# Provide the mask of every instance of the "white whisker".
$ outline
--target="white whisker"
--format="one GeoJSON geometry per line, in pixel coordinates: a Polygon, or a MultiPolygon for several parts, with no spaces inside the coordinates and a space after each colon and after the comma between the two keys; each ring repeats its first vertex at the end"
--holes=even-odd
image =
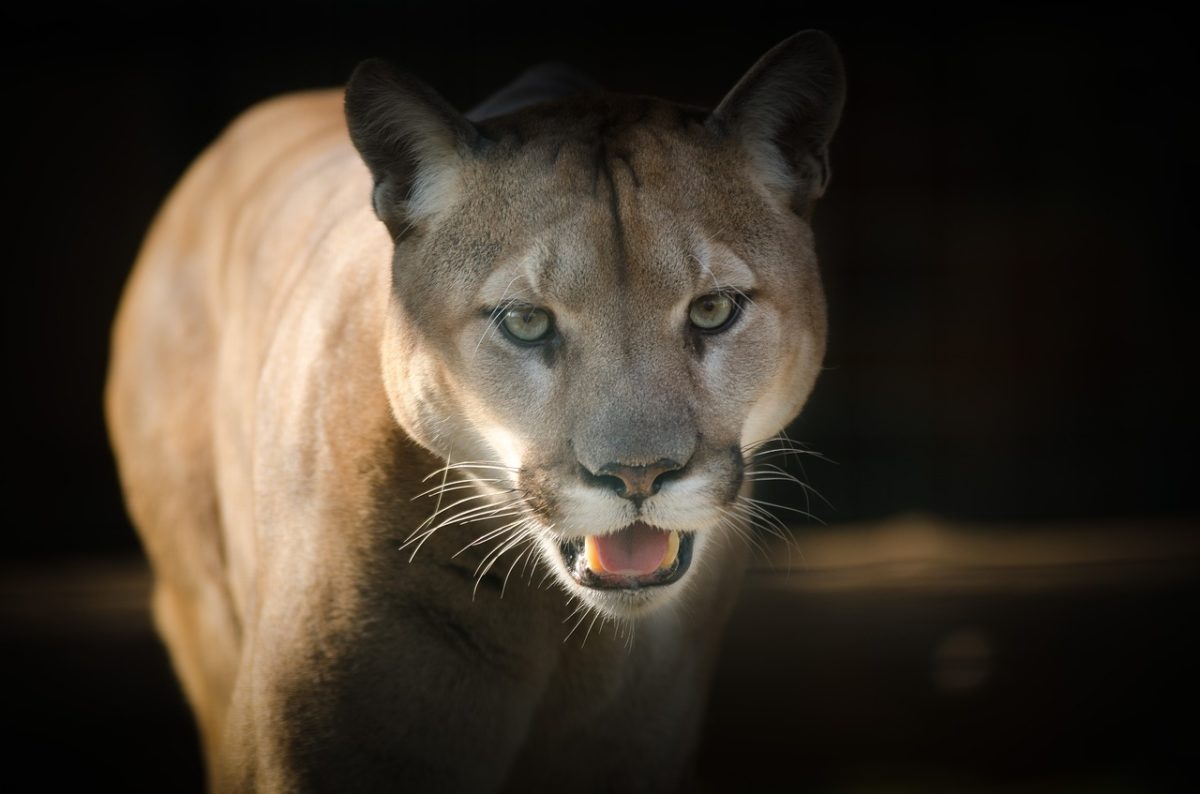
{"type": "MultiPolygon", "coordinates": [[[[419,529],[430,523],[439,515],[453,509],[457,506],[481,499],[491,498],[495,498],[496,495],[490,493],[484,492],[461,498],[445,507],[436,510],[428,516],[419,529]]],[[[490,507],[493,505],[487,505],[479,507],[490,507]]]]}
{"type": "Polygon", "coordinates": [[[519,507],[525,501],[523,497],[510,500],[499,505],[482,505],[459,512],[444,519],[434,526],[429,527],[435,516],[431,516],[418,526],[400,548],[402,550],[419,539],[418,550],[422,542],[438,530],[446,526],[456,523],[463,524],[494,517],[499,517],[504,511],[519,507]]]}
{"type": "Polygon", "coordinates": [[[472,480],[466,481],[457,481],[444,485],[435,486],[412,497],[409,501],[414,501],[421,498],[431,496],[437,493],[443,493],[477,487],[477,483],[486,483],[507,482],[507,480],[495,478],[483,479],[485,478],[473,478],[472,480]]]}
{"type": "Polygon", "coordinates": [[[464,546],[452,556],[452,558],[460,555],[469,549],[487,542],[510,530],[511,530],[529,519],[524,518],[519,518],[496,529],[494,529],[476,538],[464,546]]]}
{"type": "MultiPolygon", "coordinates": [[[[560,622],[565,623],[567,622],[582,610],[584,610],[588,608],[584,602],[580,602],[577,607],[560,622]]],[[[569,599],[568,602],[569,605],[569,599]]]]}
{"type": "MultiPolygon", "coordinates": [[[[498,560],[507,552],[521,543],[531,540],[527,530],[519,528],[513,532],[514,536],[502,543],[498,550],[489,553],[480,564],[490,559],[481,571],[477,568],[477,578],[472,593],[472,598],[474,599],[480,583],[498,560]]],[[[507,575],[501,588],[501,597],[503,597],[504,589],[507,579],[507,575]]]]}
{"type": "Polygon", "coordinates": [[[501,599],[506,591],[507,583],[514,570],[523,558],[526,560],[526,566],[531,558],[530,552],[533,548],[537,538],[531,536],[527,538],[527,543],[526,547],[516,558],[507,570],[501,586],[501,599]]]}
{"type": "Polygon", "coordinates": [[[820,519],[808,512],[802,509],[757,499],[743,496],[739,498],[758,506],[772,507],[797,513],[811,520],[824,524],[820,519]]]}
{"type": "Polygon", "coordinates": [[[591,606],[584,604],[579,605],[584,609],[583,613],[564,638],[563,643],[565,644],[588,616],[591,606]]]}
{"type": "Polygon", "coordinates": [[[430,473],[423,478],[422,482],[426,481],[439,474],[451,471],[474,469],[496,470],[514,473],[520,471],[513,467],[506,466],[492,461],[467,461],[449,464],[430,473]]]}
{"type": "MultiPolygon", "coordinates": [[[[598,618],[600,618],[602,614],[598,609],[594,615],[584,636],[580,646],[581,648],[585,646],[587,641],[598,618]]],[[[603,629],[603,623],[601,625],[603,629]]]]}

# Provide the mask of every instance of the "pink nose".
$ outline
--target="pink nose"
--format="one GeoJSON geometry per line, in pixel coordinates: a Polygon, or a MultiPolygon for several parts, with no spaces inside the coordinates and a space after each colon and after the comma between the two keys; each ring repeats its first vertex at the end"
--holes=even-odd
{"type": "Polygon", "coordinates": [[[679,470],[681,466],[673,460],[663,459],[646,466],[629,466],[613,463],[607,464],[600,468],[597,476],[602,480],[620,496],[638,501],[657,493],[664,481],[663,475],[679,470]]]}

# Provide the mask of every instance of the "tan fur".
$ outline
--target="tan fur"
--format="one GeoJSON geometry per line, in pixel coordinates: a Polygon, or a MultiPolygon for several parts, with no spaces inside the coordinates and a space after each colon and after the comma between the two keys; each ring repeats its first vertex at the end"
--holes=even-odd
{"type": "Polygon", "coordinates": [[[759,156],[736,135],[721,137],[696,114],[656,100],[599,97],[561,100],[478,125],[488,148],[464,149],[425,117],[413,189],[391,237],[371,209],[373,179],[347,135],[340,90],[286,96],[245,113],[191,168],[155,220],[129,283],[116,324],[106,408],[127,502],[156,572],[155,616],[200,726],[214,790],[546,791],[570,778],[574,790],[670,791],[686,779],[722,624],[741,573],[744,545],[720,523],[742,480],[736,449],[770,438],[798,412],[815,379],[824,345],[824,307],[809,228],[774,181],[755,176],[759,156]],[[683,581],[633,599],[582,590],[554,560],[557,537],[613,532],[638,517],[660,526],[697,532],[696,560],[683,581]],[[441,527],[417,551],[399,549],[435,508],[435,499],[415,497],[444,478],[424,479],[447,461],[491,461],[520,471],[466,469],[443,476],[469,484],[440,498],[442,507],[467,495],[521,491],[532,534],[481,578],[476,570],[494,544],[471,544],[505,519],[441,527]],[[615,460],[634,466],[673,456],[690,462],[685,476],[636,511],[627,500],[587,490],[577,472],[615,460]],[[479,310],[516,295],[553,310],[563,341],[551,357],[516,347],[479,310]],[[688,303],[715,285],[753,287],[753,304],[729,333],[690,346],[684,339],[688,303]],[[501,580],[523,548],[528,552],[505,586],[501,580]],[[580,615],[586,621],[567,643],[564,638],[580,615]]]}

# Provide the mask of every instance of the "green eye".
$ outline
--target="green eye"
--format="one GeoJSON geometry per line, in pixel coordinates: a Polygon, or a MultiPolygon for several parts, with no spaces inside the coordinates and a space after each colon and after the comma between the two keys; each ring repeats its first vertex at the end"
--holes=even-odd
{"type": "Polygon", "coordinates": [[[693,326],[703,331],[712,332],[722,330],[729,325],[736,315],[738,307],[735,301],[725,293],[710,293],[694,300],[689,309],[689,318],[693,326]]]}
{"type": "Polygon", "coordinates": [[[533,343],[542,341],[550,336],[553,331],[553,325],[549,313],[542,309],[530,306],[521,306],[504,310],[501,325],[509,337],[521,343],[533,343]]]}

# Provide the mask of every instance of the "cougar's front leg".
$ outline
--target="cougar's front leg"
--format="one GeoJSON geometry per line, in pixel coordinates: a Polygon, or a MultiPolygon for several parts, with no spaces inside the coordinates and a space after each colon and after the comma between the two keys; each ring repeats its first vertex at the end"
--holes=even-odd
{"type": "Polygon", "coordinates": [[[471,602],[471,591],[456,574],[440,572],[437,563],[417,561],[397,581],[383,582],[314,571],[298,576],[285,565],[276,569],[263,601],[237,681],[217,789],[225,791],[290,792],[321,791],[410,791],[481,792],[501,789],[549,678],[550,660],[531,652],[529,643],[515,642],[505,633],[529,629],[497,621],[497,608],[517,605],[471,602]]]}

